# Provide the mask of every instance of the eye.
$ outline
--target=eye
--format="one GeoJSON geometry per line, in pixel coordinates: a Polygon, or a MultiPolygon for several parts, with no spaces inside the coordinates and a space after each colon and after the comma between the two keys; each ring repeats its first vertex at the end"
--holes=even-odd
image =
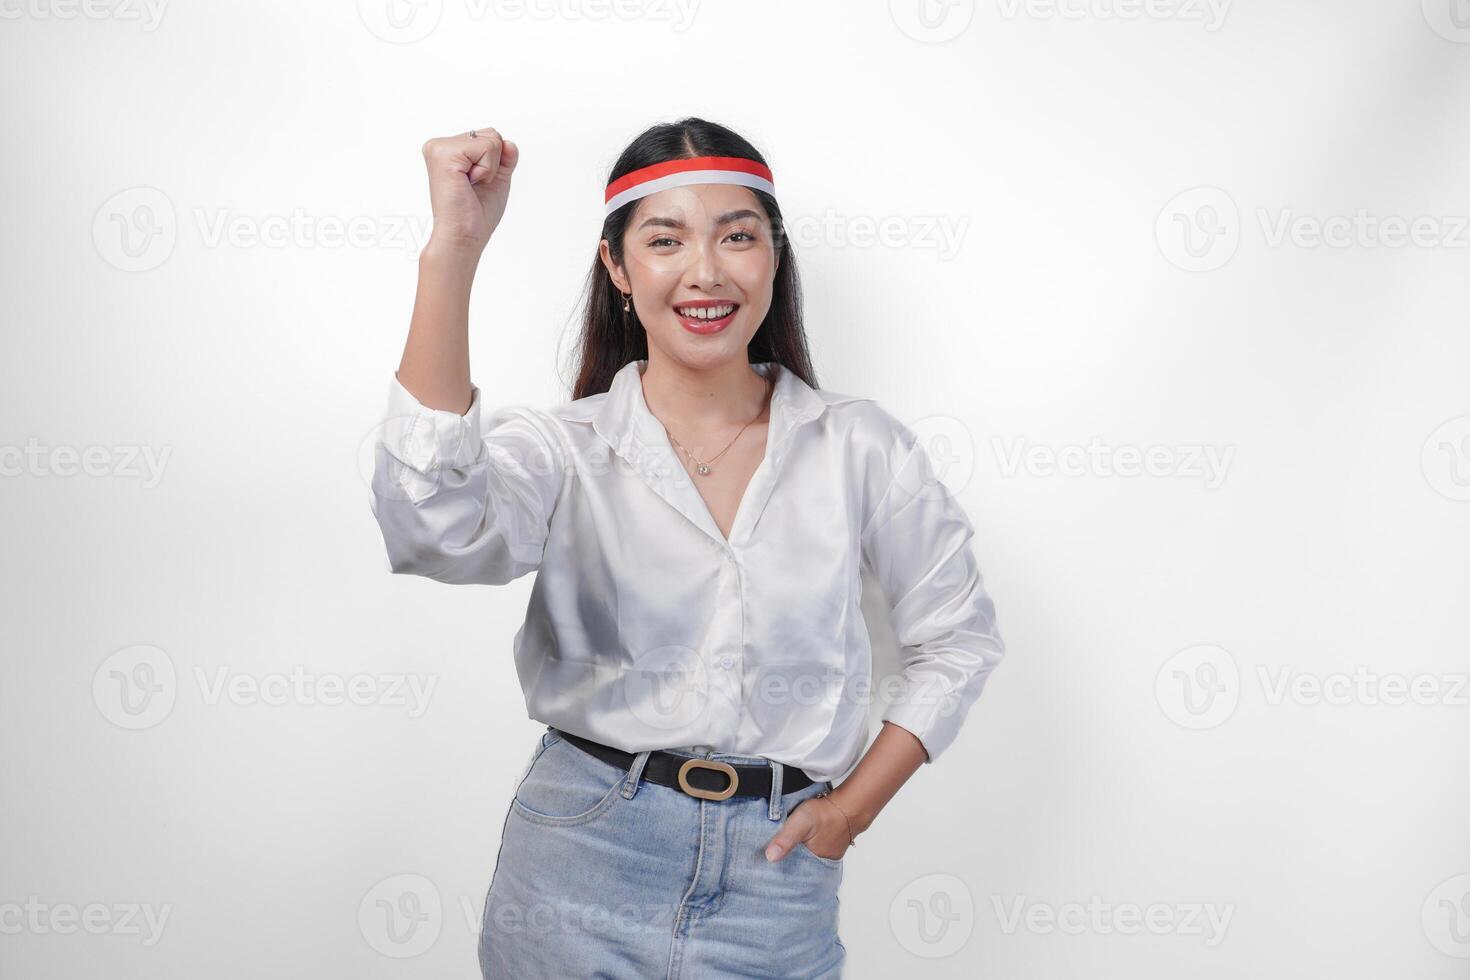
{"type": "Polygon", "coordinates": [[[661,247],[663,243],[672,244],[677,244],[677,241],[667,236],[661,236],[654,239],[648,244],[655,247],[661,247]]]}
{"type": "Polygon", "coordinates": [[[731,234],[730,238],[734,239],[738,236],[745,236],[745,240],[752,241],[752,242],[757,240],[753,234],[747,231],[739,230],[731,234]]]}

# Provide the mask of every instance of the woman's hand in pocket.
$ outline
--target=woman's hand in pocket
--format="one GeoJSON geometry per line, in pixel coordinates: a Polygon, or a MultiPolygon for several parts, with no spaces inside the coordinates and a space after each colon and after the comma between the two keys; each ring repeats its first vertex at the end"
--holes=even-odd
{"type": "Polygon", "coordinates": [[[774,862],[781,860],[796,846],[805,846],[815,855],[831,860],[841,860],[850,846],[849,822],[837,805],[828,797],[813,797],[803,801],[793,808],[779,830],[768,843],[765,851],[767,859],[774,862]]]}

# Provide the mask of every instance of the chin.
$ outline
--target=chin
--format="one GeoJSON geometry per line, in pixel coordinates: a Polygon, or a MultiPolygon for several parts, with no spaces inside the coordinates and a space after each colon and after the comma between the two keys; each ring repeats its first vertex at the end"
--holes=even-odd
{"type": "Polygon", "coordinates": [[[748,352],[749,338],[727,337],[714,338],[681,337],[678,343],[671,348],[664,347],[680,364],[691,370],[709,370],[721,367],[733,360],[743,363],[748,362],[748,352]]]}

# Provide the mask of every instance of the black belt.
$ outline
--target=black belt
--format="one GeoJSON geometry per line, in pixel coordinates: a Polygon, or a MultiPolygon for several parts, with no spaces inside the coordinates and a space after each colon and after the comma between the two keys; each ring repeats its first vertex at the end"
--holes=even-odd
{"type": "MultiPolygon", "coordinates": [[[[649,753],[641,778],[663,785],[677,788],[694,797],[718,801],[732,797],[770,797],[773,771],[771,765],[734,765],[718,760],[684,756],[660,750],[649,753]]],[[[553,728],[565,740],[599,759],[625,771],[629,770],[638,754],[622,750],[553,728]]],[[[815,782],[799,768],[783,765],[782,795],[806,788],[815,782]]]]}

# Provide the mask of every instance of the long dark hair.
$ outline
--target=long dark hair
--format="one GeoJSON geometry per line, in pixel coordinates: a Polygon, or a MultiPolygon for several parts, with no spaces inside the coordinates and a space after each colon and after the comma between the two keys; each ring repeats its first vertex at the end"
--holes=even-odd
{"type": "MultiPolygon", "coordinates": [[[[608,390],[615,372],[633,360],[648,358],[647,335],[635,311],[624,313],[622,294],[612,281],[600,256],[595,256],[586,282],[584,323],[576,345],[579,350],[572,396],[573,400],[608,390]]],[[[771,307],[747,348],[750,363],[776,361],[815,389],[817,385],[803,327],[800,285],[796,262],[787,242],[782,214],[774,196],[752,188],[771,224],[779,264],[774,277],[771,307]]],[[[608,183],[637,169],[666,161],[705,156],[732,156],[767,162],[751,143],[727,127],[696,117],[685,117],[674,122],[654,125],[639,134],[621,154],[608,177],[608,183]]],[[[636,200],[617,209],[605,220],[600,237],[608,241],[611,258],[620,266],[623,262],[623,239],[629,218],[637,204],[636,200]]]]}

